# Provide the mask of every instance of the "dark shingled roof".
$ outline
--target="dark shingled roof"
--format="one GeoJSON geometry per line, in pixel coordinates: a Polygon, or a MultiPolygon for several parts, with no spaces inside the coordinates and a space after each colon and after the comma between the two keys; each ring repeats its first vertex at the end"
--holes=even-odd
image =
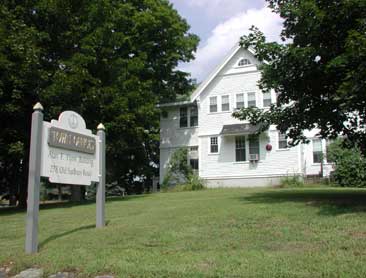
{"type": "Polygon", "coordinates": [[[223,135],[243,135],[254,134],[258,132],[260,128],[260,126],[258,125],[254,126],[250,124],[234,124],[230,125],[224,125],[220,134],[223,135]]]}

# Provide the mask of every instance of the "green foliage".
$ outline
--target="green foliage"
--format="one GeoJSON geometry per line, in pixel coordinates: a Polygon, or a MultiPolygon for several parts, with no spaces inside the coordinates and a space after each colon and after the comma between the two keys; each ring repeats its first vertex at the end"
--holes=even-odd
{"type": "Polygon", "coordinates": [[[164,178],[162,188],[166,188],[170,185],[173,184],[180,184],[184,183],[188,181],[190,176],[193,174],[193,171],[187,160],[188,154],[188,149],[186,148],[180,148],[175,151],[171,157],[168,170],[164,178]]]}
{"type": "Polygon", "coordinates": [[[200,177],[196,174],[190,174],[186,182],[182,184],[178,184],[172,187],[167,188],[166,187],[164,191],[174,192],[193,191],[203,190],[206,189],[205,183],[203,179],[199,178],[200,177]]]}
{"type": "Polygon", "coordinates": [[[161,187],[162,191],[192,191],[205,189],[204,181],[196,174],[188,163],[187,157],[188,157],[188,148],[180,148],[174,152],[171,158],[169,166],[165,176],[161,187]],[[174,185],[173,188],[169,186],[174,185]]]}
{"type": "Polygon", "coordinates": [[[309,130],[316,127],[320,129],[320,135],[324,138],[334,138],[340,133],[344,134],[353,144],[361,147],[362,152],[366,154],[366,134],[365,130],[366,118],[366,59],[366,1],[362,0],[343,1],[315,0],[295,0],[291,1],[275,0],[267,0],[271,9],[280,15],[284,20],[282,35],[283,44],[272,42],[267,42],[265,36],[257,28],[252,27],[250,35],[241,37],[241,45],[245,47],[251,47],[255,50],[256,56],[260,61],[264,62],[261,67],[262,76],[258,86],[264,91],[274,90],[278,94],[277,103],[267,111],[254,108],[244,109],[233,115],[242,120],[248,120],[254,124],[260,122],[266,127],[270,124],[275,124],[282,132],[286,132],[292,140],[291,144],[296,144],[306,140],[302,130],[309,130]]]}
{"type": "Polygon", "coordinates": [[[183,185],[183,191],[194,191],[206,189],[206,187],[204,181],[196,174],[192,174],[188,177],[188,181],[183,185]]]}
{"type": "Polygon", "coordinates": [[[346,146],[341,140],[337,140],[337,141],[331,144],[328,149],[328,156],[335,164],[335,171],[332,175],[336,183],[341,186],[346,187],[366,187],[366,159],[362,154],[359,148],[355,147],[350,148],[346,146]]]}
{"type": "Polygon", "coordinates": [[[301,177],[297,176],[288,176],[283,178],[282,178],[280,183],[280,187],[287,188],[292,188],[303,187],[304,185],[304,183],[301,177]]]}
{"type": "Polygon", "coordinates": [[[100,121],[105,124],[107,136],[107,179],[108,183],[117,182],[118,186],[134,188],[133,182],[137,177],[147,180],[157,174],[159,132],[159,114],[156,108],[158,102],[174,100],[179,95],[187,95],[193,86],[188,74],[177,70],[177,63],[191,61],[198,42],[198,37],[189,33],[189,26],[178,14],[166,0],[121,1],[115,0],[90,0],[86,1],[42,0],[19,1],[3,0],[0,6],[0,117],[2,121],[0,133],[0,192],[9,191],[20,193],[25,201],[30,134],[30,121],[33,105],[39,100],[45,108],[45,120],[55,119],[62,110],[73,110],[81,114],[85,119],[89,128],[95,130],[100,121]]]}

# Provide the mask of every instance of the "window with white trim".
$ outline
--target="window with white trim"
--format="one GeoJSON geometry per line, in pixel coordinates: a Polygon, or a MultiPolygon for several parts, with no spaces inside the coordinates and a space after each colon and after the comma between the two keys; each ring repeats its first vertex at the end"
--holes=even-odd
{"type": "Polygon", "coordinates": [[[242,58],[238,63],[238,66],[243,66],[250,65],[251,64],[250,60],[246,58],[242,58]]]}
{"type": "Polygon", "coordinates": [[[264,92],[263,95],[263,107],[270,107],[271,103],[272,105],[271,93],[269,92],[264,92]]]}
{"type": "Polygon", "coordinates": [[[210,97],[209,102],[210,100],[210,106],[209,111],[212,112],[217,112],[217,98],[216,96],[214,97],[210,97]]]}
{"type": "Polygon", "coordinates": [[[321,163],[322,161],[322,144],[321,139],[314,139],[312,140],[313,146],[313,163],[321,163]]]}
{"type": "Polygon", "coordinates": [[[287,149],[288,147],[286,136],[286,134],[284,133],[278,132],[278,148],[281,149],[287,149]]]}
{"type": "Polygon", "coordinates": [[[186,127],[188,127],[188,120],[187,107],[181,107],[180,110],[180,126],[181,128],[186,127]]]}
{"type": "Polygon", "coordinates": [[[192,127],[194,127],[198,126],[198,110],[196,106],[190,108],[190,126],[192,127]]]}
{"type": "Polygon", "coordinates": [[[189,163],[192,169],[197,171],[199,168],[199,161],[198,150],[198,146],[191,146],[189,150],[189,163]]]}
{"type": "Polygon", "coordinates": [[[220,110],[224,111],[228,111],[230,110],[229,95],[225,95],[221,97],[221,104],[222,108],[221,106],[222,109],[220,110]]]}
{"type": "Polygon", "coordinates": [[[250,137],[249,135],[249,155],[257,155],[259,161],[260,147],[259,140],[259,136],[255,135],[251,135],[250,137]]]}
{"type": "Polygon", "coordinates": [[[326,159],[327,163],[334,163],[334,160],[328,156],[329,152],[329,145],[333,143],[335,141],[333,140],[326,140],[326,159]]]}
{"type": "Polygon", "coordinates": [[[218,137],[211,137],[210,140],[210,153],[218,153],[218,137]]]}
{"type": "Polygon", "coordinates": [[[239,109],[244,108],[244,94],[242,93],[238,94],[236,94],[236,108],[239,109]]]}
{"type": "Polygon", "coordinates": [[[255,92],[252,92],[248,93],[248,107],[256,107],[256,94],[255,92]]]}
{"type": "Polygon", "coordinates": [[[238,162],[242,161],[246,161],[246,148],[245,144],[246,144],[245,136],[236,136],[235,139],[235,147],[236,161],[238,162]]]}

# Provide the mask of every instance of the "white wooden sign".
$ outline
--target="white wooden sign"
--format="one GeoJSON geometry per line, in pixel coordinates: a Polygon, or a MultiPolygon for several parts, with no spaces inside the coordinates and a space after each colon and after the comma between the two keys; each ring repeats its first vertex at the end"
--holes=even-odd
{"type": "Polygon", "coordinates": [[[86,129],[86,125],[84,120],[78,113],[71,111],[63,111],[60,115],[58,120],[53,120],[50,122],[43,122],[42,133],[41,168],[41,176],[45,177],[49,177],[49,181],[53,183],[73,184],[82,185],[90,185],[92,181],[99,182],[99,149],[98,136],[92,134],[91,130],[86,129]]]}
{"type": "Polygon", "coordinates": [[[84,120],[78,113],[71,111],[65,111],[60,114],[58,120],[53,120],[50,122],[43,121],[43,106],[38,102],[33,108],[29,162],[28,186],[28,190],[25,249],[26,253],[36,253],[38,249],[38,223],[41,176],[48,177],[50,182],[57,183],[80,185],[89,185],[93,182],[97,182],[96,207],[96,227],[100,228],[105,226],[105,176],[106,172],[105,159],[105,129],[103,124],[99,124],[97,128],[97,135],[92,134],[91,130],[86,129],[86,125],[84,120]]]}

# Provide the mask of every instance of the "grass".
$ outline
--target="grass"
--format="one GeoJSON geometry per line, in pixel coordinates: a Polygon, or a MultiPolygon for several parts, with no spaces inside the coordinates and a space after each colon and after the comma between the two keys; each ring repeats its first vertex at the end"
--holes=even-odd
{"type": "Polygon", "coordinates": [[[95,230],[95,203],[80,205],[65,204],[60,206],[50,205],[40,210],[39,253],[33,256],[23,254],[25,212],[0,211],[0,266],[12,263],[14,273],[33,266],[42,266],[47,274],[63,271],[74,271],[80,273],[80,277],[93,277],[98,274],[113,274],[117,277],[366,277],[366,190],[360,189],[327,188],[268,189],[221,189],[187,192],[157,194],[109,200],[106,205],[107,227],[95,230]]]}

